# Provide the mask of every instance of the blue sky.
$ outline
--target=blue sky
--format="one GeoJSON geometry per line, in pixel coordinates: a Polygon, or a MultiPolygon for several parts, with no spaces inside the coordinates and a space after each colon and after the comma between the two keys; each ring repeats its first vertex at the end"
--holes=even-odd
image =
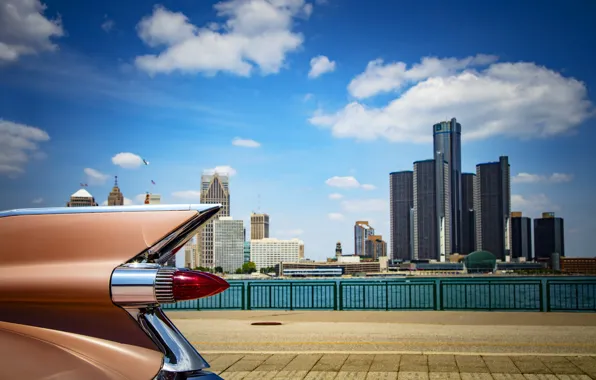
{"type": "Polygon", "coordinates": [[[513,179],[512,198],[515,209],[533,217],[550,210],[565,218],[568,256],[593,256],[596,173],[587,157],[596,139],[594,108],[596,25],[590,20],[596,9],[593,1],[558,2],[552,1],[449,2],[431,1],[405,2],[338,0],[167,1],[101,2],[43,1],[0,0],[0,209],[63,205],[83,181],[99,202],[105,201],[116,174],[125,197],[134,204],[146,190],[161,194],[165,203],[197,203],[202,171],[215,168],[231,172],[231,215],[247,222],[252,209],[270,213],[273,237],[304,239],[307,258],[321,259],[333,255],[336,241],[342,241],[345,253],[353,253],[353,221],[368,220],[389,241],[388,173],[412,168],[413,161],[432,157],[431,126],[435,122],[456,116],[463,126],[463,171],[475,171],[475,164],[509,155],[513,179]],[[135,155],[151,161],[149,166],[135,166],[135,155]]]}

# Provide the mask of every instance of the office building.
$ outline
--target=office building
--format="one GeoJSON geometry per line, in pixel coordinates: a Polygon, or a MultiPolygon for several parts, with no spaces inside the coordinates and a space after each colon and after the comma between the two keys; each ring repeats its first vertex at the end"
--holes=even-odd
{"type": "Polygon", "coordinates": [[[367,255],[365,256],[374,259],[372,260],[377,260],[381,257],[387,256],[387,243],[382,239],[382,235],[369,235],[366,244],[366,249],[367,255]]]}
{"type": "MultiPolygon", "coordinates": [[[[444,178],[440,181],[436,180],[435,160],[414,161],[413,183],[413,260],[429,259],[445,261],[450,249],[449,223],[446,222],[450,211],[448,199],[449,192],[448,181],[444,178]]],[[[447,163],[442,162],[440,166],[444,169],[439,171],[445,178],[449,175],[447,163]]]]}
{"type": "Polygon", "coordinates": [[[250,218],[251,224],[251,240],[263,239],[264,238],[269,238],[269,214],[262,214],[252,213],[250,218]]]}
{"type": "Polygon", "coordinates": [[[116,175],[114,185],[111,191],[108,196],[107,205],[110,206],[122,206],[124,203],[124,198],[118,186],[118,178],[116,175]]]}
{"type": "Polygon", "coordinates": [[[194,235],[184,247],[185,260],[184,261],[184,267],[193,269],[199,266],[199,264],[196,260],[200,257],[199,251],[199,247],[197,235],[194,235]]]}
{"type": "Polygon", "coordinates": [[[555,217],[555,214],[551,212],[542,213],[542,217],[534,219],[534,251],[536,259],[543,259],[550,258],[554,252],[563,257],[565,256],[564,231],[564,220],[559,217],[555,217]]]}
{"type": "Polygon", "coordinates": [[[472,173],[463,173],[461,178],[462,186],[462,233],[461,252],[456,252],[465,255],[470,254],[476,250],[476,233],[474,205],[474,183],[476,175],[472,173]]]}
{"type": "Polygon", "coordinates": [[[532,222],[531,218],[523,216],[521,212],[511,212],[511,257],[515,259],[524,259],[527,261],[533,260],[532,249],[532,222]]]}
{"type": "Polygon", "coordinates": [[[98,205],[94,198],[86,189],[80,189],[74,193],[70,197],[70,201],[66,203],[66,207],[81,207],[98,206],[98,205]]]}
{"type": "Polygon", "coordinates": [[[203,204],[221,204],[222,208],[215,218],[203,226],[199,231],[200,238],[198,241],[198,257],[194,260],[201,266],[210,268],[214,268],[213,227],[213,223],[217,218],[230,216],[230,204],[229,177],[223,174],[216,173],[212,174],[204,174],[201,178],[202,183],[201,187],[200,202],[203,204]]]}
{"type": "Polygon", "coordinates": [[[234,273],[237,269],[241,268],[244,262],[244,237],[243,239],[244,224],[242,220],[235,220],[231,217],[220,217],[213,222],[213,266],[222,268],[224,273],[234,273]]]}
{"type": "Polygon", "coordinates": [[[374,227],[370,226],[368,221],[356,221],[354,228],[354,255],[361,256],[368,256],[366,250],[366,242],[369,236],[374,235],[374,227]]]}
{"type": "Polygon", "coordinates": [[[510,256],[511,243],[510,208],[510,165],[506,156],[501,156],[498,162],[483,163],[476,166],[476,176],[474,192],[475,196],[474,207],[476,215],[476,238],[477,250],[489,251],[501,260],[507,260],[510,256]]]}
{"type": "Polygon", "coordinates": [[[244,261],[245,263],[250,261],[250,241],[244,241],[244,261]]]}
{"type": "Polygon", "coordinates": [[[411,232],[412,222],[411,218],[413,205],[413,171],[390,172],[390,230],[391,258],[395,259],[410,260],[413,254],[412,230],[411,232]]]}
{"type": "MultiPolygon", "coordinates": [[[[445,161],[448,169],[444,169],[442,165],[435,166],[435,173],[437,184],[437,194],[438,202],[441,203],[443,198],[447,199],[448,207],[442,207],[442,209],[448,209],[449,213],[444,218],[444,222],[437,222],[440,224],[444,223],[446,233],[451,234],[446,241],[449,241],[449,247],[445,254],[458,253],[462,251],[462,216],[462,194],[461,171],[461,124],[457,122],[455,118],[433,125],[433,139],[434,157],[437,162],[445,161]],[[437,183],[442,181],[446,182],[444,186],[437,183]],[[441,194],[444,190],[445,194],[441,194]]],[[[442,218],[440,210],[437,218],[442,218]]]]}
{"type": "Polygon", "coordinates": [[[282,262],[297,262],[304,257],[304,244],[300,239],[282,240],[271,238],[263,238],[265,239],[253,240],[250,241],[250,254],[251,260],[256,266],[257,271],[263,268],[270,268],[282,262]]]}

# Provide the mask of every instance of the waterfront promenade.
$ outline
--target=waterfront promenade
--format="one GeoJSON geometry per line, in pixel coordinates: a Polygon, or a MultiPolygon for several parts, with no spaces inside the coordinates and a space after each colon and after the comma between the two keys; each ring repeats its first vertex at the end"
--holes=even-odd
{"type": "Polygon", "coordinates": [[[226,379],[328,379],[469,380],[580,380],[596,379],[596,313],[464,312],[433,311],[417,312],[347,311],[270,311],[167,311],[169,316],[185,335],[206,357],[216,372],[226,379]],[[280,322],[282,325],[256,326],[254,322],[280,322]]]}

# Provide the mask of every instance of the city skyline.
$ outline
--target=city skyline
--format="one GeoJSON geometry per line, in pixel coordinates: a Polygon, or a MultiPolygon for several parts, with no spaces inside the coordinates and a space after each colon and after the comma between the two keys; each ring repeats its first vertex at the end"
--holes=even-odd
{"type": "MultiPolygon", "coordinates": [[[[270,235],[283,239],[297,237],[305,242],[308,257],[319,260],[331,256],[336,242],[341,240],[345,254],[352,254],[353,222],[365,219],[390,243],[389,172],[412,169],[412,162],[433,158],[434,143],[430,129],[435,123],[455,117],[462,126],[461,172],[476,173],[476,165],[508,155],[511,166],[511,208],[533,218],[551,210],[564,219],[566,256],[590,256],[596,207],[592,200],[596,177],[587,156],[596,138],[593,89],[596,85],[596,74],[590,65],[596,27],[589,18],[596,4],[558,4],[552,7],[510,3],[488,4],[462,0],[457,7],[436,1],[402,4],[383,1],[360,2],[353,0],[254,2],[245,1],[159,2],[144,0],[128,3],[106,0],[89,9],[83,4],[51,0],[25,2],[1,0],[15,6],[20,18],[43,22],[45,34],[32,36],[16,21],[9,37],[0,29],[0,41],[12,54],[0,56],[0,209],[63,206],[82,181],[100,205],[106,200],[117,174],[124,204],[143,204],[146,192],[161,194],[161,203],[199,203],[203,170],[229,172],[234,201],[231,215],[249,225],[251,210],[264,209],[272,218],[270,235]],[[274,20],[246,16],[246,4],[264,6],[274,20]],[[157,26],[160,20],[174,21],[180,34],[165,35],[157,26]],[[439,25],[447,20],[468,20],[438,33],[428,25],[439,25]],[[285,37],[267,45],[254,35],[285,37]],[[204,45],[208,34],[218,43],[204,45]],[[219,57],[208,62],[200,57],[219,57]]],[[[1,13],[3,21],[15,15],[1,13]]]]}

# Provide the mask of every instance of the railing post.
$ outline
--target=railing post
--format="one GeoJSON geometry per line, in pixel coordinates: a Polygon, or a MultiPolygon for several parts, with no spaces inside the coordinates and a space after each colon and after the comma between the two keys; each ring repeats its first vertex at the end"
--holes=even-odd
{"type": "Polygon", "coordinates": [[[241,291],[241,310],[246,310],[245,295],[245,284],[246,283],[242,282],[241,291]]]}
{"type": "Polygon", "coordinates": [[[385,293],[386,307],[386,311],[390,310],[389,309],[389,283],[387,280],[385,283],[385,293]]]}
{"type": "Polygon", "coordinates": [[[489,307],[489,311],[492,311],[492,291],[491,286],[492,284],[490,280],[488,282],[488,291],[489,307]]]}
{"type": "Polygon", "coordinates": [[[441,292],[440,286],[441,282],[441,280],[439,279],[435,279],[434,284],[433,294],[434,310],[441,310],[440,306],[441,292]]]}
{"type": "Polygon", "coordinates": [[[338,309],[337,290],[338,282],[334,282],[333,285],[333,309],[337,311],[338,309]]]}
{"type": "Polygon", "coordinates": [[[252,309],[251,300],[251,284],[249,281],[247,284],[247,289],[246,298],[247,296],[246,310],[250,310],[252,309]]]}
{"type": "Polygon", "coordinates": [[[339,310],[343,310],[343,285],[342,281],[339,281],[338,286],[339,284],[339,310]]]}
{"type": "Polygon", "coordinates": [[[544,312],[549,312],[550,310],[550,285],[548,280],[546,279],[541,279],[540,292],[540,301],[541,311],[544,312]]]}
{"type": "Polygon", "coordinates": [[[290,310],[293,310],[293,284],[291,281],[289,284],[290,294],[289,298],[290,306],[290,310]]]}

